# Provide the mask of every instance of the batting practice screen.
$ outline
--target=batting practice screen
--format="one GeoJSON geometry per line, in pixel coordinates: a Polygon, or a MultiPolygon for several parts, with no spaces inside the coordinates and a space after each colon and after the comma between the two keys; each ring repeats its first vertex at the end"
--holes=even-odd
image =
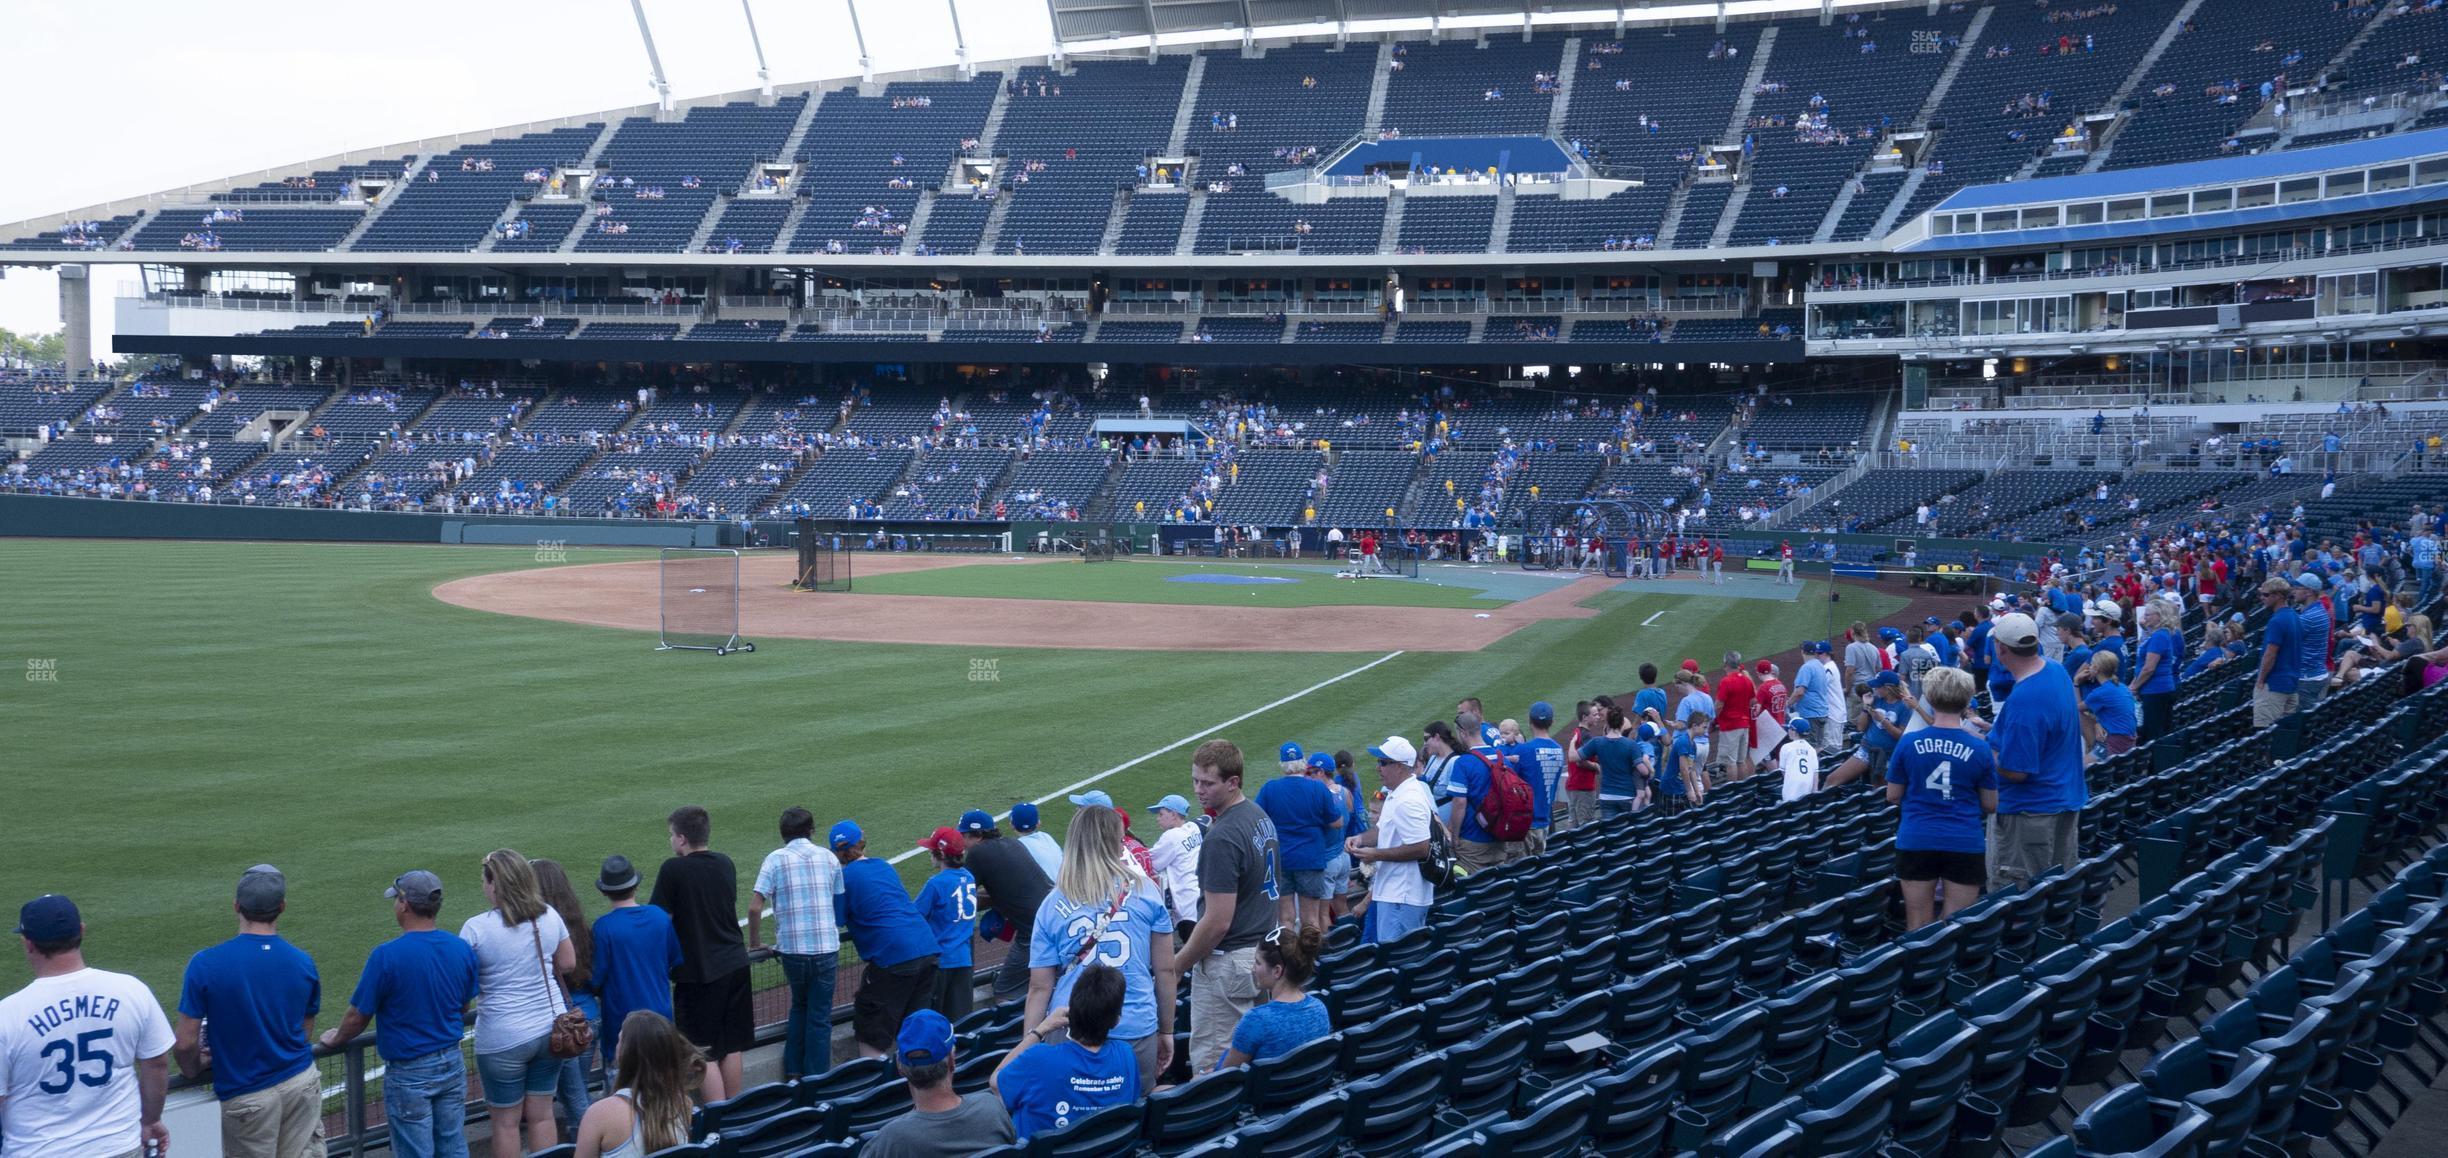
{"type": "Polygon", "coordinates": [[[754,650],[753,644],[740,640],[740,552],[736,550],[665,548],[661,553],[659,572],[659,650],[710,650],[719,654],[754,650]]]}
{"type": "Polygon", "coordinates": [[[828,592],[849,592],[852,588],[851,552],[838,536],[818,532],[813,520],[800,520],[798,534],[798,563],[794,585],[805,591],[828,592]]]}

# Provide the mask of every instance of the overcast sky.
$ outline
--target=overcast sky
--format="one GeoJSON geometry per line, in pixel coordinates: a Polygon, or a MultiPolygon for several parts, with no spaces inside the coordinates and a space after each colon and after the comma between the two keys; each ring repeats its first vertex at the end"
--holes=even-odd
{"type": "MultiPolygon", "coordinates": [[[[0,224],[359,149],[646,103],[653,99],[648,65],[627,0],[433,0],[407,7],[289,0],[238,0],[204,5],[166,0],[99,0],[89,5],[10,0],[0,41],[0,107],[9,156],[0,185],[0,224]]],[[[679,99],[755,88],[754,57],[738,0],[645,0],[664,68],[679,99]]],[[[757,0],[755,14],[773,79],[779,85],[857,75],[857,55],[844,0],[757,0]]],[[[859,14],[877,72],[951,63],[955,54],[945,0],[862,0],[859,14]]],[[[961,25],[978,61],[1042,56],[1052,38],[1041,0],[960,0],[961,25]]],[[[56,279],[46,271],[16,270],[0,280],[0,327],[27,333],[58,328],[56,279]]],[[[96,329],[107,330],[118,283],[137,274],[96,266],[96,329]]]]}

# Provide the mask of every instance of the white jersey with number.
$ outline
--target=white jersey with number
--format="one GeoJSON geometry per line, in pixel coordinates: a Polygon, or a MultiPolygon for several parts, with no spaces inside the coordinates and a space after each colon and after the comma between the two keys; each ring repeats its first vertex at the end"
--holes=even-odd
{"type": "Polygon", "coordinates": [[[0,1085],[7,1101],[0,1108],[0,1150],[10,1158],[85,1158],[126,1153],[141,1146],[137,1061],[167,1055],[174,1040],[169,1020],[152,992],[133,976],[88,968],[60,976],[37,979],[0,1002],[0,1085]]]}

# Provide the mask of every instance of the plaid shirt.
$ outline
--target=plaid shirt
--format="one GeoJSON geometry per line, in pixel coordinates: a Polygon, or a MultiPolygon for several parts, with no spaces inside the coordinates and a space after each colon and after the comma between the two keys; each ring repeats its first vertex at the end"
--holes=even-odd
{"type": "Polygon", "coordinates": [[[799,837],[764,858],[752,890],[769,901],[776,923],[774,949],[788,955],[813,955],[839,952],[840,938],[832,899],[844,891],[841,867],[835,856],[799,837]]]}

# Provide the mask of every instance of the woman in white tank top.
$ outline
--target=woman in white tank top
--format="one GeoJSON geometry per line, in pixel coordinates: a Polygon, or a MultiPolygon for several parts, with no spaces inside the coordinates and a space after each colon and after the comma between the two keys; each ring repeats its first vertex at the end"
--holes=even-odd
{"type": "Polygon", "coordinates": [[[616,1068],[620,1088],[588,1109],[577,1130],[577,1158],[638,1158],[688,1141],[692,1091],[702,1090],[710,1097],[724,1096],[724,1091],[703,1090],[709,1076],[704,1056],[665,1018],[650,1011],[631,1012],[621,1025],[616,1068]]]}

